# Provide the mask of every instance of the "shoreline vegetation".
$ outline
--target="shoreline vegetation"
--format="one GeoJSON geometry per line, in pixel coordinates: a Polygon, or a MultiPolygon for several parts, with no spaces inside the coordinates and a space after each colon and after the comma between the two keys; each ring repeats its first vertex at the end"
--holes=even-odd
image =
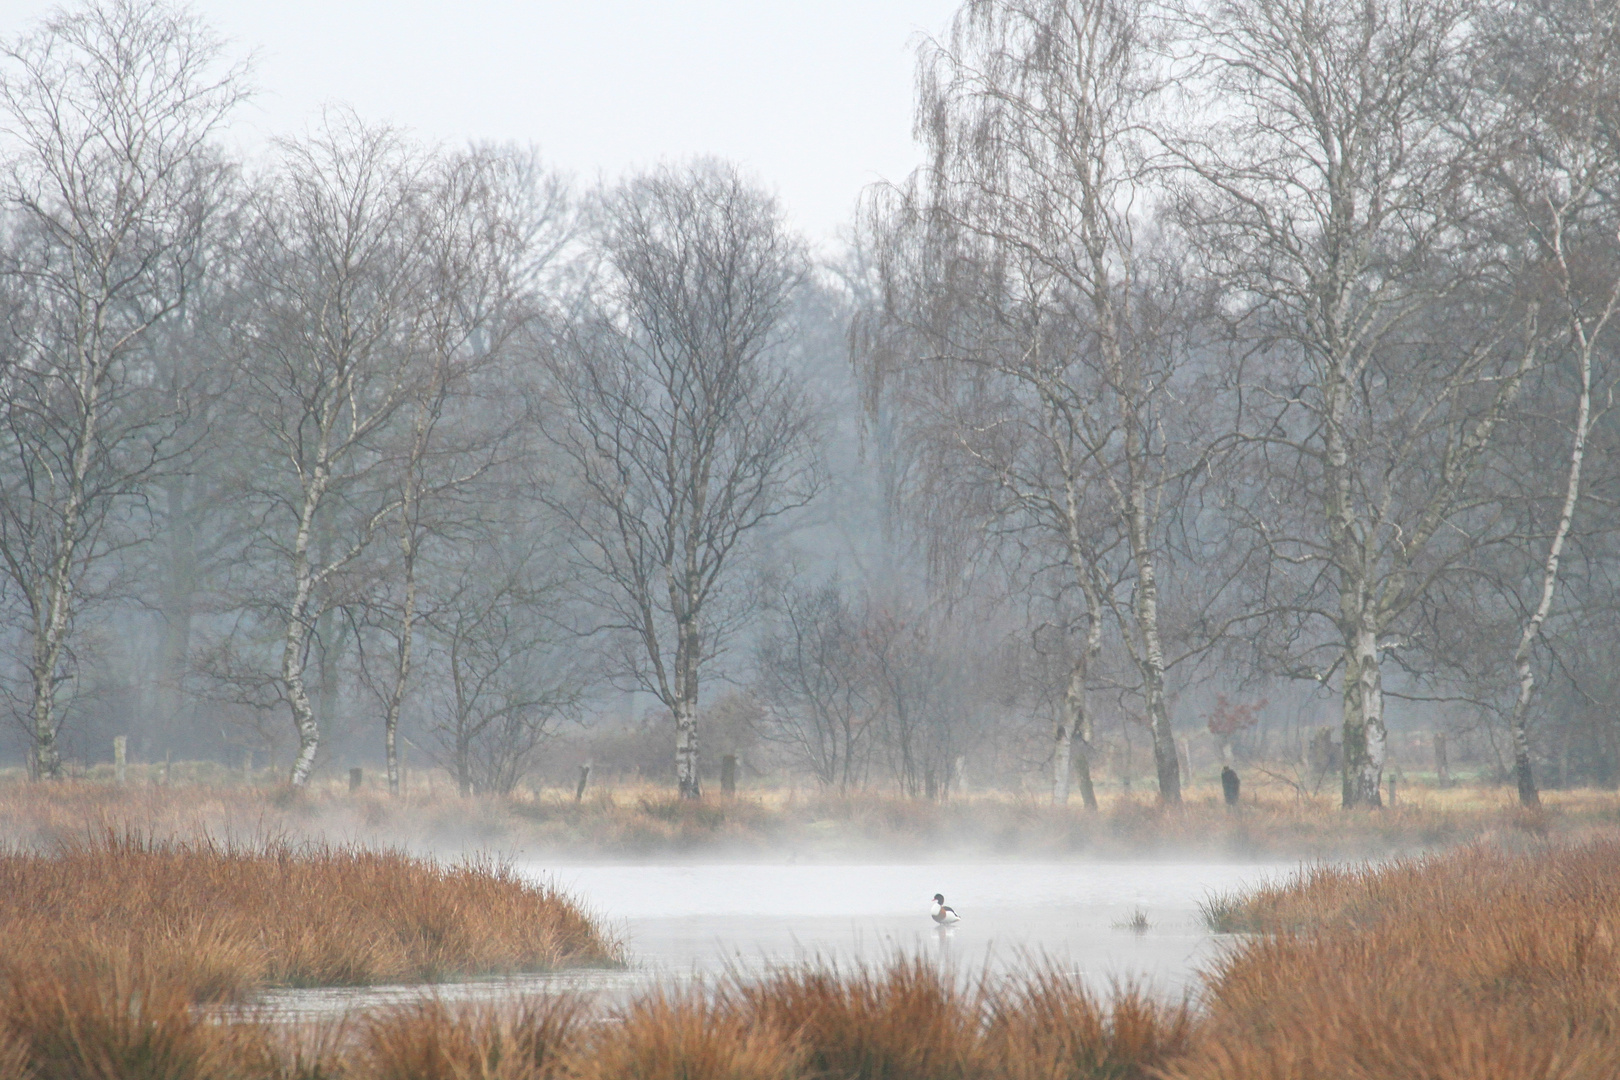
{"type": "Polygon", "coordinates": [[[37,850],[0,849],[0,983],[18,986],[89,984],[157,988],[192,1002],[240,1002],[267,987],[352,986],[394,982],[433,982],[484,975],[550,971],[566,967],[623,967],[625,947],[555,888],[526,880],[500,862],[472,858],[448,865],[391,849],[313,842],[272,841],[246,844],[208,839],[153,839],[132,830],[105,831],[37,850]]]}
{"type": "MultiPolygon", "coordinates": [[[[1540,845],[1516,852],[1485,844],[1376,866],[1307,868],[1289,881],[1229,899],[1210,914],[1245,932],[1212,960],[1195,999],[1168,1003],[1127,984],[1099,993],[1052,962],[1035,960],[1020,974],[971,978],[922,955],[896,955],[885,964],[852,968],[821,962],[643,991],[613,1007],[576,992],[465,1006],[434,999],[313,1022],[194,1007],[196,986],[135,952],[103,966],[60,965],[53,978],[20,977],[15,968],[0,983],[0,1077],[38,1080],[824,1080],[1393,1080],[1419,1076],[1443,1080],[1609,1080],[1620,1073],[1620,890],[1620,839],[1540,845]]],[[[200,843],[186,849],[114,837],[52,858],[221,859],[225,850],[200,843]]],[[[354,849],[326,849],[319,858],[366,858],[354,849]]],[[[76,926],[92,913],[72,909],[76,926]]]]}
{"type": "Polygon", "coordinates": [[[510,796],[460,797],[444,785],[418,782],[397,798],[375,787],[350,788],[335,781],[302,789],[244,784],[237,782],[114,783],[96,778],[37,783],[0,779],[0,843],[28,849],[75,842],[106,830],[134,829],[148,837],[273,836],[296,842],[339,836],[357,843],[436,852],[464,850],[565,858],[614,859],[681,858],[815,860],[909,857],[1052,858],[1358,859],[1420,854],[1482,841],[1504,847],[1554,840],[1572,842],[1620,827],[1620,793],[1590,789],[1545,792],[1540,808],[1520,807],[1510,786],[1406,784],[1393,807],[1344,811],[1334,792],[1309,797],[1281,788],[1250,790],[1237,807],[1224,806],[1217,784],[1190,785],[1182,806],[1163,806],[1151,792],[1102,792],[1095,812],[1079,803],[1055,807],[1043,796],[976,792],[937,802],[872,793],[843,796],[776,790],[682,801],[666,786],[598,788],[576,802],[572,791],[543,790],[510,796]]]}

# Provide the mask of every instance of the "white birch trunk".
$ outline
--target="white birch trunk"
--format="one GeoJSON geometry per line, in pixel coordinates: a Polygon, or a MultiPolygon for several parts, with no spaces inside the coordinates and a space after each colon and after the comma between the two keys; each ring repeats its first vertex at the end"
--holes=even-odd
{"type": "Polygon", "coordinates": [[[310,563],[310,550],[315,516],[325,489],[328,475],[324,465],[318,465],[306,490],[293,550],[293,594],[288,612],[280,674],[300,744],[290,774],[290,783],[296,787],[306,786],[319,744],[319,730],[304,680],[306,651],[312,624],[310,612],[316,584],[314,570],[310,563]]]}
{"type": "Polygon", "coordinates": [[[1580,390],[1564,496],[1558,520],[1543,563],[1541,588],[1537,606],[1522,628],[1514,659],[1518,686],[1511,721],[1517,787],[1521,805],[1540,805],[1539,795],[1533,776],[1528,735],[1528,714],[1535,687],[1532,649],[1548,616],[1555,593],[1562,550],[1568,537],[1579,498],[1584,455],[1591,424],[1592,343],[1577,319],[1575,327],[1579,352],[1580,390]]]}
{"type": "Polygon", "coordinates": [[[1382,805],[1381,785],[1386,756],[1387,735],[1384,722],[1378,632],[1375,626],[1363,624],[1355,633],[1349,645],[1350,663],[1346,670],[1344,686],[1344,806],[1362,804],[1377,807],[1382,805]]]}

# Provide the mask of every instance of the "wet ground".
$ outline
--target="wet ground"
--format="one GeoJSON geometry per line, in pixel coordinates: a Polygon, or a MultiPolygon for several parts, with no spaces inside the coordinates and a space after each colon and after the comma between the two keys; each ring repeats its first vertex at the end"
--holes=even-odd
{"type": "Polygon", "coordinates": [[[380,987],[272,992],[263,1003],[281,1014],[310,1015],[409,1001],[434,992],[447,999],[482,999],[543,990],[587,989],[618,996],[655,981],[686,979],[818,958],[844,965],[881,962],[897,952],[925,950],[966,972],[1001,971],[1037,956],[1081,975],[1100,989],[1117,980],[1132,980],[1170,997],[1195,988],[1198,969],[1222,944],[1203,926],[1198,904],[1212,893],[1230,892],[1289,875],[1293,863],[980,863],[968,864],[714,864],[594,865],[520,864],[522,872],[557,883],[628,940],[630,969],[610,972],[582,971],[425,987],[380,987]],[[948,932],[936,930],[929,916],[930,897],[941,891],[963,920],[948,932]],[[1128,925],[1138,910],[1146,916],[1146,930],[1128,925]]]}

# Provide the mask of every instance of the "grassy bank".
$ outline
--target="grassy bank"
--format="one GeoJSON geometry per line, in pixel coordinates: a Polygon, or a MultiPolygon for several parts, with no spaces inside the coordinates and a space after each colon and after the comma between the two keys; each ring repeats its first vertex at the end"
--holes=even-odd
{"type": "Polygon", "coordinates": [[[571,792],[545,791],[510,797],[461,798],[444,785],[419,783],[398,799],[371,787],[353,793],[336,783],[295,794],[279,787],[116,784],[82,780],[48,784],[0,783],[0,841],[24,845],[52,844],[102,827],[131,825],[155,836],[273,834],[302,839],[333,837],[443,851],[470,848],[580,857],[643,858],[673,853],[719,858],[1028,857],[1349,858],[1429,851],[1479,840],[1509,845],[1527,840],[1573,839],[1620,825],[1620,794],[1594,791],[1548,792],[1543,810],[1523,811],[1508,788],[1427,788],[1408,784],[1394,808],[1345,813],[1327,796],[1308,800],[1283,791],[1251,792],[1240,807],[1226,808],[1215,788],[1191,788],[1184,806],[1163,808],[1151,794],[1106,794],[1096,812],[1077,803],[1055,808],[1042,797],[981,793],[935,803],[871,793],[841,797],[778,790],[682,803],[666,788],[600,789],[576,803],[571,792]]]}
{"type": "Polygon", "coordinates": [[[1282,1080],[1295,1077],[1572,1078],[1620,1077],[1620,843],[1612,839],[1578,847],[1535,852],[1508,852],[1484,846],[1372,869],[1316,868],[1289,883],[1216,905],[1211,913],[1222,926],[1258,933],[1211,972],[1197,1046],[1168,1076],[1197,1080],[1282,1080]]]}
{"type": "Polygon", "coordinates": [[[430,981],[480,974],[620,963],[621,948],[568,899],[490,862],[445,866],[396,851],[318,844],[229,845],[206,840],[160,841],[110,832],[43,850],[0,850],[0,978],[16,986],[58,983],[160,986],[191,1001],[235,999],[263,986],[361,985],[381,982],[430,981]]]}

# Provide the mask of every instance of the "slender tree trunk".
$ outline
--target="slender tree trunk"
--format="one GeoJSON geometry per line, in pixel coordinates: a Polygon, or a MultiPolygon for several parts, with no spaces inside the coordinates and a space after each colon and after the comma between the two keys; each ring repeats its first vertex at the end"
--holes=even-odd
{"type": "Polygon", "coordinates": [[[689,623],[679,628],[680,639],[676,664],[679,682],[676,688],[676,701],[673,709],[676,727],[675,769],[679,796],[683,799],[698,799],[702,795],[699,768],[697,659],[701,645],[696,627],[689,623]]]}
{"type": "Polygon", "coordinates": [[[1518,687],[1513,710],[1511,726],[1514,749],[1515,775],[1521,805],[1539,806],[1539,794],[1533,778],[1528,732],[1528,714],[1535,687],[1535,675],[1532,663],[1532,648],[1550,611],[1556,588],[1562,550],[1570,530],[1579,499],[1584,453],[1590,426],[1591,390],[1591,349],[1582,332],[1579,337],[1581,386],[1564,496],[1557,524],[1542,567],[1542,582],[1537,606],[1523,627],[1514,658],[1518,687]]]}
{"type": "Polygon", "coordinates": [[[303,656],[309,633],[308,627],[295,617],[289,620],[284,646],[281,675],[300,745],[289,776],[293,787],[302,787],[307,784],[319,744],[319,731],[313,708],[305,685],[303,656]]]}
{"type": "Polygon", "coordinates": [[[1054,758],[1054,769],[1052,801],[1056,805],[1066,805],[1068,801],[1072,767],[1071,763],[1072,731],[1065,723],[1061,722],[1057,725],[1054,758]]]}
{"type": "Polygon", "coordinates": [[[1059,726],[1060,753],[1063,758],[1062,771],[1058,779],[1061,784],[1061,798],[1055,788],[1054,802],[1066,803],[1071,774],[1077,774],[1083,803],[1086,808],[1096,810],[1097,804],[1091,778],[1089,761],[1090,719],[1086,709],[1086,692],[1085,679],[1094,639],[1101,633],[1093,619],[1093,629],[1088,635],[1085,654],[1072,666],[1063,701],[1063,721],[1059,726]]]}
{"type": "Polygon", "coordinates": [[[61,777],[61,759],[56,737],[57,733],[55,703],[57,666],[60,658],[60,638],[51,631],[52,618],[49,614],[36,632],[30,669],[32,696],[32,732],[34,747],[30,768],[36,779],[56,779],[61,777]]]}
{"type": "Polygon", "coordinates": [[[295,537],[293,552],[294,595],[289,606],[281,667],[281,678],[300,744],[290,774],[290,783],[296,788],[307,784],[319,744],[319,729],[304,679],[308,640],[312,629],[308,615],[315,589],[315,574],[309,560],[315,514],[325,489],[327,472],[323,466],[317,466],[305,495],[299,527],[295,537]]]}
{"type": "Polygon", "coordinates": [[[65,642],[74,590],[73,574],[79,528],[85,509],[85,489],[98,428],[101,379],[104,368],[98,345],[102,328],[101,306],[97,304],[91,332],[93,344],[89,352],[80,350],[75,387],[80,409],[66,503],[62,507],[58,529],[58,538],[45,585],[46,599],[43,612],[35,615],[35,637],[31,660],[32,723],[35,746],[33,772],[38,778],[60,778],[62,769],[57,736],[59,722],[56,709],[57,675],[65,642]]]}
{"type": "Polygon", "coordinates": [[[1362,804],[1377,807],[1382,806],[1381,783],[1386,756],[1386,742],[1377,629],[1365,622],[1355,630],[1347,649],[1347,661],[1344,682],[1344,744],[1343,803],[1346,807],[1362,804]]]}
{"type": "Polygon", "coordinates": [[[1157,622],[1157,589],[1151,553],[1145,552],[1137,558],[1138,578],[1136,600],[1136,616],[1142,639],[1142,673],[1145,700],[1151,731],[1160,798],[1166,803],[1179,803],[1181,799],[1179,762],[1165,697],[1163,652],[1157,622]]]}
{"type": "Polygon", "coordinates": [[[404,694],[411,673],[416,601],[415,558],[416,550],[408,520],[409,502],[402,509],[402,525],[400,544],[404,562],[404,595],[396,657],[395,677],[385,711],[385,750],[388,785],[392,795],[399,795],[397,732],[404,694]]]}

